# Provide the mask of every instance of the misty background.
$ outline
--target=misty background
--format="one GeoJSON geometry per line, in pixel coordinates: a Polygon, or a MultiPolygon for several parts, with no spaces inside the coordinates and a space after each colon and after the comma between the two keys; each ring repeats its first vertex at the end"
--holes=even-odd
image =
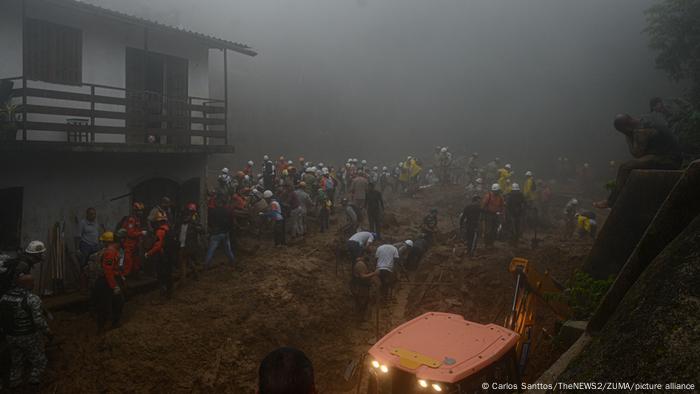
{"type": "MultiPolygon", "coordinates": [[[[434,147],[448,145],[456,154],[479,151],[484,162],[497,155],[514,163],[516,172],[525,172],[518,165],[546,171],[558,156],[566,156],[577,162],[590,161],[594,169],[606,165],[608,160],[629,157],[624,141],[610,126],[616,112],[643,113],[651,96],[677,96],[679,89],[654,67],[654,54],[648,47],[643,12],[653,0],[165,0],[89,0],[98,5],[250,45],[260,53],[255,58],[229,53],[230,134],[237,153],[229,159],[234,167],[252,158],[259,164],[262,154],[295,158],[300,155],[338,164],[349,156],[392,164],[409,154],[420,155],[430,163],[434,147]]],[[[222,67],[222,56],[217,52],[210,57],[213,66],[222,67]]],[[[224,97],[221,83],[212,87],[212,96],[224,97]]]]}

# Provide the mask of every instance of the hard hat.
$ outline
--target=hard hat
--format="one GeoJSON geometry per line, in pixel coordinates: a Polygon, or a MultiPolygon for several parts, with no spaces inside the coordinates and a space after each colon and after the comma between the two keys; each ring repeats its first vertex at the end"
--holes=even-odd
{"type": "Polygon", "coordinates": [[[311,167],[309,167],[305,169],[306,174],[307,173],[311,173],[314,172],[313,168],[311,167]]]}
{"type": "Polygon", "coordinates": [[[249,166],[253,166],[254,164],[255,163],[251,160],[252,161],[248,161],[247,163],[249,166]]]}
{"type": "Polygon", "coordinates": [[[478,152],[474,152],[473,151],[472,156],[478,157],[479,156],[478,152]]]}
{"type": "Polygon", "coordinates": [[[385,166],[383,166],[382,169],[384,171],[388,170],[389,169],[385,166]]]}
{"type": "Polygon", "coordinates": [[[517,183],[513,183],[512,186],[512,190],[515,191],[520,191],[520,185],[517,183]]]}
{"type": "Polygon", "coordinates": [[[367,162],[366,160],[362,160],[362,162],[361,162],[363,165],[368,163],[367,162]]]}
{"type": "Polygon", "coordinates": [[[188,205],[187,203],[186,209],[189,211],[197,211],[197,205],[194,203],[189,203],[188,205]]]}
{"type": "Polygon", "coordinates": [[[412,159],[412,156],[407,156],[407,161],[412,159]]]}
{"type": "Polygon", "coordinates": [[[263,197],[267,199],[272,197],[273,196],[273,192],[269,190],[265,190],[263,194],[263,197]]]}
{"type": "Polygon", "coordinates": [[[143,203],[139,202],[134,202],[132,206],[133,209],[139,211],[143,211],[145,208],[143,203]]]}
{"type": "Polygon", "coordinates": [[[229,169],[227,167],[223,167],[225,168],[222,168],[221,172],[224,174],[229,174],[229,169]]]}
{"type": "Polygon", "coordinates": [[[324,165],[321,161],[319,164],[318,162],[318,167],[323,168],[324,166],[324,165]]]}
{"type": "Polygon", "coordinates": [[[572,198],[571,202],[570,200],[571,204],[576,205],[578,205],[579,202],[578,201],[576,198],[572,198]]]}
{"type": "Polygon", "coordinates": [[[345,166],[345,167],[349,167],[352,165],[350,163],[346,163],[345,166]]]}
{"type": "Polygon", "coordinates": [[[484,182],[483,181],[482,178],[477,178],[476,181],[476,183],[480,184],[484,182]]]}
{"type": "Polygon", "coordinates": [[[491,188],[491,191],[495,191],[493,192],[499,191],[501,190],[500,185],[498,183],[494,183],[491,188]]]}
{"type": "Polygon", "coordinates": [[[249,175],[245,175],[244,178],[247,182],[248,181],[250,180],[250,176],[249,175]]]}
{"type": "Polygon", "coordinates": [[[373,232],[369,233],[373,236],[371,237],[376,240],[377,238],[378,240],[378,236],[376,232],[373,232]]]}
{"type": "Polygon", "coordinates": [[[352,158],[349,158],[347,161],[348,164],[352,162],[352,158]]]}
{"type": "Polygon", "coordinates": [[[30,254],[41,254],[46,252],[46,248],[43,242],[36,240],[34,240],[29,243],[25,250],[25,253],[30,254]]]}
{"type": "Polygon", "coordinates": [[[411,240],[405,240],[404,243],[410,247],[413,247],[414,245],[413,241],[411,240]]]}
{"type": "Polygon", "coordinates": [[[241,178],[245,176],[245,175],[243,171],[237,171],[236,176],[236,177],[241,178]]]}
{"type": "Polygon", "coordinates": [[[263,159],[265,160],[269,160],[269,156],[268,155],[264,155],[263,159]]]}
{"type": "Polygon", "coordinates": [[[403,166],[403,162],[399,162],[398,165],[399,167],[403,166]]]}
{"type": "Polygon", "coordinates": [[[306,187],[306,183],[304,181],[300,181],[302,182],[299,182],[299,187],[304,188],[306,187]]]}
{"type": "Polygon", "coordinates": [[[294,164],[293,163],[293,161],[292,160],[288,160],[287,164],[290,165],[294,164]]]}
{"type": "Polygon", "coordinates": [[[322,169],[322,173],[325,174],[329,174],[329,169],[325,167],[323,168],[322,169]]]}
{"type": "Polygon", "coordinates": [[[156,222],[167,221],[167,217],[163,212],[159,211],[157,211],[155,215],[154,220],[156,222]]]}
{"type": "Polygon", "coordinates": [[[533,175],[531,171],[528,171],[524,174],[527,176],[531,176],[533,175]]]}
{"type": "Polygon", "coordinates": [[[433,173],[433,169],[429,169],[429,173],[433,173]]]}
{"type": "Polygon", "coordinates": [[[286,169],[282,171],[282,175],[284,176],[288,176],[288,170],[286,169]]]}
{"type": "Polygon", "coordinates": [[[373,169],[374,171],[378,171],[379,168],[376,166],[374,166],[373,169]]]}
{"type": "Polygon", "coordinates": [[[444,148],[441,148],[441,152],[443,153],[447,152],[447,148],[446,147],[442,147],[444,148]]]}
{"type": "Polygon", "coordinates": [[[311,172],[315,172],[319,171],[316,169],[318,168],[314,166],[310,168],[311,172]]]}
{"type": "Polygon", "coordinates": [[[505,164],[505,165],[504,167],[509,170],[512,168],[511,164],[505,164]]]}
{"type": "Polygon", "coordinates": [[[114,232],[114,236],[118,239],[123,239],[127,237],[128,233],[126,229],[124,228],[120,228],[115,234],[114,232]]]}
{"type": "Polygon", "coordinates": [[[299,157],[298,161],[305,161],[305,159],[302,155],[302,157],[299,157]]]}
{"type": "Polygon", "coordinates": [[[285,160],[285,157],[284,156],[280,156],[279,159],[281,161],[285,160]]]}
{"type": "Polygon", "coordinates": [[[114,242],[114,233],[110,231],[106,231],[99,237],[99,241],[104,242],[114,242]]]}

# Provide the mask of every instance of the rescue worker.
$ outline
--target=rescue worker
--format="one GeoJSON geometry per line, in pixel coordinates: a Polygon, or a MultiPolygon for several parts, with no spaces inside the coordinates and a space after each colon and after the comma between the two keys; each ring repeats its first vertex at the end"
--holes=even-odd
{"type": "Polygon", "coordinates": [[[266,154],[263,158],[263,168],[262,172],[263,180],[263,185],[266,190],[270,190],[274,188],[275,172],[275,165],[269,158],[266,154]]]}
{"type": "MultiPolygon", "coordinates": [[[[157,222],[155,217],[163,216],[169,221],[174,219],[171,208],[172,206],[172,202],[170,198],[166,196],[164,196],[157,205],[152,208],[147,218],[149,225],[157,222]]],[[[154,230],[157,228],[151,228],[154,230]]],[[[228,193],[225,194],[228,195],[228,193]]]]}
{"type": "Polygon", "coordinates": [[[511,237],[511,242],[513,245],[517,245],[521,236],[521,226],[526,204],[525,198],[522,192],[521,192],[519,184],[513,183],[511,187],[511,191],[505,195],[506,215],[506,221],[511,237]]]}
{"type": "Polygon", "coordinates": [[[374,183],[369,183],[366,195],[364,208],[366,208],[369,225],[369,231],[377,234],[377,238],[381,239],[381,227],[384,208],[384,203],[382,193],[376,189],[374,183]]]}
{"type": "Polygon", "coordinates": [[[320,233],[323,233],[329,229],[329,220],[332,203],[322,188],[317,189],[317,198],[316,205],[318,209],[318,217],[320,229],[320,233]]]}
{"type": "Polygon", "coordinates": [[[0,283],[0,297],[14,286],[14,281],[19,275],[30,274],[34,266],[43,262],[47,250],[43,242],[35,240],[28,243],[27,248],[15,258],[3,262],[0,271],[4,274],[1,276],[2,280],[0,283]]]}
{"type": "Polygon", "coordinates": [[[127,231],[127,235],[124,244],[124,261],[123,274],[128,277],[130,274],[139,272],[141,268],[141,241],[144,235],[146,235],[146,230],[142,227],[144,208],[144,204],[140,202],[134,202],[132,206],[132,211],[121,227],[127,231]]]}
{"type": "Polygon", "coordinates": [[[680,168],[682,157],[676,138],[664,123],[659,121],[657,117],[644,117],[638,119],[626,114],[618,114],[614,122],[615,129],[624,135],[630,152],[634,158],[620,165],[614,186],[607,200],[598,202],[593,205],[598,208],[612,208],[615,203],[631,172],[636,169],[647,169],[674,170],[680,168]]]}
{"type": "Polygon", "coordinates": [[[374,271],[370,270],[367,263],[364,258],[360,257],[355,260],[352,272],[353,274],[350,285],[351,292],[355,301],[355,306],[357,311],[363,319],[366,312],[370,297],[370,289],[372,285],[372,279],[378,276],[378,271],[374,271]]]}
{"type": "Polygon", "coordinates": [[[376,267],[381,284],[380,285],[380,294],[383,300],[387,301],[391,295],[394,283],[395,283],[395,266],[400,257],[398,249],[393,245],[389,244],[385,244],[378,247],[375,253],[376,263],[376,267]]]}
{"type": "Polygon", "coordinates": [[[477,245],[479,234],[479,225],[481,221],[481,213],[482,211],[480,203],[481,196],[477,195],[472,196],[470,204],[467,205],[460,216],[460,225],[461,233],[467,249],[467,253],[469,257],[473,257],[477,245]]]}
{"type": "Polygon", "coordinates": [[[532,171],[526,171],[525,175],[526,179],[523,185],[523,194],[527,202],[531,203],[535,201],[536,185],[533,175],[532,171]]]}
{"type": "Polygon", "coordinates": [[[512,167],[510,164],[506,164],[503,168],[499,169],[498,174],[498,182],[500,189],[503,193],[509,193],[511,185],[510,181],[512,174],[512,167]]]}
{"type": "Polygon", "coordinates": [[[439,154],[438,159],[439,171],[440,171],[438,176],[441,184],[450,184],[450,168],[452,161],[452,156],[447,147],[442,147],[439,154]]]}
{"type": "Polygon", "coordinates": [[[564,236],[566,238],[570,238],[574,231],[576,224],[576,216],[579,204],[578,200],[575,198],[571,198],[567,203],[564,208],[564,219],[565,223],[564,236]]]}
{"type": "Polygon", "coordinates": [[[424,217],[422,223],[421,227],[421,231],[425,234],[425,238],[428,243],[432,244],[434,239],[434,235],[437,231],[438,227],[438,212],[437,208],[431,208],[429,214],[424,217]]]}
{"type": "Polygon", "coordinates": [[[170,253],[172,252],[166,249],[166,238],[170,229],[167,216],[158,211],[154,218],[152,226],[155,230],[155,241],[150,250],[145,253],[145,257],[151,261],[155,267],[158,281],[160,286],[161,294],[168,298],[172,297],[173,282],[172,277],[172,263],[170,253]]]}
{"type": "Polygon", "coordinates": [[[101,228],[97,221],[97,213],[95,208],[91,207],[86,210],[85,218],[79,221],[77,233],[77,248],[80,252],[80,260],[81,268],[85,266],[90,255],[100,250],[99,236],[101,228]]]}
{"type": "Polygon", "coordinates": [[[244,174],[249,176],[253,175],[254,167],[254,162],[251,160],[250,162],[249,160],[243,170],[243,172],[244,174]]]}
{"type": "Polygon", "coordinates": [[[93,290],[93,298],[95,302],[98,334],[102,332],[107,319],[111,317],[111,327],[115,328],[119,326],[124,303],[124,276],[119,263],[123,261],[124,255],[124,251],[122,247],[123,239],[119,236],[125,236],[124,230],[120,230],[117,237],[113,232],[107,232],[103,233],[100,239],[104,246],[101,256],[99,268],[101,269],[96,278],[93,290]]]}
{"type": "Polygon", "coordinates": [[[491,191],[484,195],[481,202],[482,211],[485,227],[484,236],[486,248],[492,248],[496,239],[500,222],[500,216],[503,215],[505,204],[501,191],[500,185],[498,183],[494,183],[491,188],[491,191]]]}
{"type": "Polygon", "coordinates": [[[349,202],[347,198],[343,198],[340,203],[343,207],[345,215],[345,222],[342,229],[343,233],[349,236],[353,234],[358,231],[358,223],[357,214],[353,206],[349,202]]]}
{"type": "Polygon", "coordinates": [[[204,263],[204,268],[207,269],[211,267],[211,263],[214,257],[214,253],[222,242],[224,246],[224,251],[231,267],[235,264],[235,256],[231,246],[231,233],[233,229],[233,214],[228,206],[228,199],[224,196],[220,196],[217,202],[217,207],[210,210],[208,219],[209,235],[209,243],[204,263]]]}
{"type": "Polygon", "coordinates": [[[197,262],[201,253],[201,237],[204,233],[204,229],[200,223],[197,206],[195,203],[188,203],[182,217],[182,220],[179,227],[178,239],[179,243],[178,254],[178,259],[180,267],[180,279],[183,284],[187,277],[190,270],[194,279],[197,280],[198,276],[197,262]]]}
{"type": "Polygon", "coordinates": [[[579,237],[583,238],[587,235],[594,239],[595,239],[597,232],[597,227],[596,216],[594,212],[588,211],[583,211],[583,212],[576,214],[577,229],[579,237]]]}
{"type": "Polygon", "coordinates": [[[335,201],[335,196],[336,182],[331,175],[330,170],[324,167],[322,170],[322,176],[319,183],[319,187],[323,190],[327,197],[329,201],[333,204],[335,201]]]}
{"type": "Polygon", "coordinates": [[[25,363],[29,363],[30,368],[28,382],[33,385],[39,385],[47,364],[47,359],[45,354],[43,336],[52,339],[52,334],[43,313],[41,298],[31,292],[34,287],[34,279],[32,275],[20,272],[13,280],[12,288],[0,298],[0,325],[9,349],[11,358],[10,381],[10,388],[16,388],[22,385],[25,363]]]}
{"type": "Polygon", "coordinates": [[[358,222],[361,223],[363,222],[363,210],[365,206],[366,197],[368,189],[368,181],[364,172],[359,171],[356,176],[353,180],[350,187],[350,197],[352,202],[354,206],[357,210],[358,222]]]}
{"type": "Polygon", "coordinates": [[[285,223],[280,203],[275,199],[272,191],[267,190],[262,194],[268,205],[268,209],[266,213],[261,213],[273,222],[273,234],[275,246],[286,246],[285,227],[285,223]]]}
{"type": "Polygon", "coordinates": [[[346,243],[348,252],[352,261],[354,261],[358,258],[363,256],[368,247],[372,244],[376,237],[373,233],[365,231],[360,231],[351,236],[346,243]]]}
{"type": "Polygon", "coordinates": [[[304,237],[306,233],[306,217],[308,212],[313,206],[313,202],[306,190],[306,183],[302,181],[298,185],[295,191],[297,198],[299,202],[299,206],[294,210],[292,210],[291,215],[294,219],[292,230],[292,237],[304,237]]]}

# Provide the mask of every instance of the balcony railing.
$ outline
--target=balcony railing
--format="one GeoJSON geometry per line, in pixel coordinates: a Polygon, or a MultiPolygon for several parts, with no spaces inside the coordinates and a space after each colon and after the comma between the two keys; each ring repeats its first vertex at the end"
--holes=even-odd
{"type": "Polygon", "coordinates": [[[97,143],[101,142],[143,144],[205,145],[214,141],[227,144],[227,120],[226,101],[199,97],[173,98],[156,92],[127,90],[123,88],[85,83],[78,86],[54,84],[28,80],[22,77],[0,79],[0,81],[11,81],[13,85],[10,102],[16,106],[17,131],[14,139],[22,141],[60,141],[72,143],[97,143]]]}

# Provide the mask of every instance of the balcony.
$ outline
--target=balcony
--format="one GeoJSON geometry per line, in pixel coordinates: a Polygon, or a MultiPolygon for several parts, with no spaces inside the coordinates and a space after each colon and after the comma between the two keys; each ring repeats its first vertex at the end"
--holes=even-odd
{"type": "Polygon", "coordinates": [[[113,150],[164,151],[201,150],[220,151],[233,151],[228,145],[226,125],[227,121],[226,101],[197,97],[173,98],[156,92],[128,90],[124,88],[85,83],[78,85],[61,85],[28,80],[22,77],[0,79],[0,105],[4,102],[10,103],[9,108],[14,111],[14,125],[8,124],[6,112],[4,117],[0,117],[3,145],[41,145],[73,149],[79,147],[89,150],[102,149],[113,150]]]}

